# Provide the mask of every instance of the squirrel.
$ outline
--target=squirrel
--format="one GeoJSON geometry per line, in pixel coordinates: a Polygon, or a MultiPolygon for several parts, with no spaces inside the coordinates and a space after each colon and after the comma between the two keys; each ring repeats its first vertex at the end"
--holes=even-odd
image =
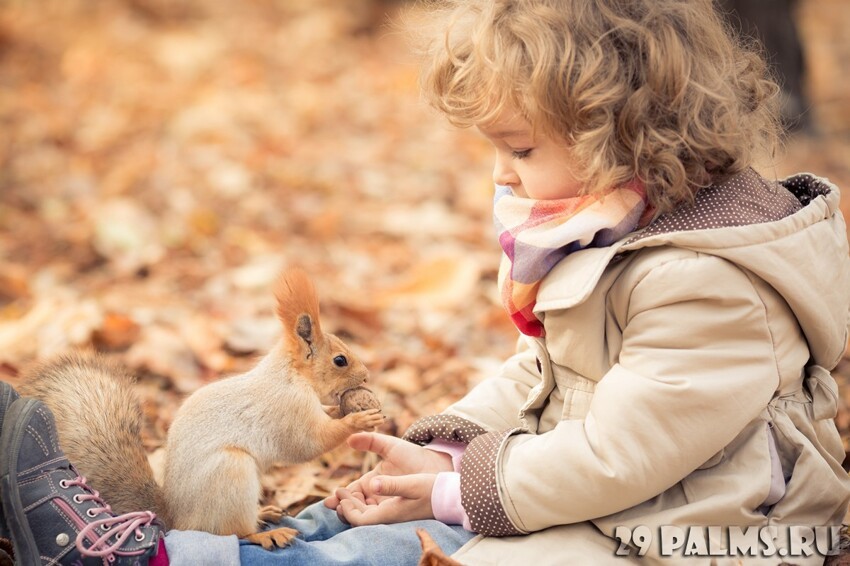
{"type": "Polygon", "coordinates": [[[338,337],[321,331],[318,298],[313,284],[301,269],[289,269],[281,275],[275,286],[277,313],[284,329],[281,339],[251,371],[204,385],[188,397],[180,407],[167,434],[165,472],[162,488],[156,483],[140,438],[141,412],[130,372],[96,354],[76,352],[45,363],[38,363],[23,372],[21,393],[41,400],[54,412],[61,449],[117,513],[146,509],[154,512],[168,528],[196,530],[222,535],[234,535],[265,547],[285,546],[298,534],[294,529],[282,528],[258,532],[264,521],[279,520],[283,511],[273,506],[257,510],[262,491],[259,476],[274,463],[291,464],[308,461],[342,443],[351,433],[373,429],[385,422],[379,408],[342,415],[338,404],[343,393],[367,382],[368,369],[338,337]]]}

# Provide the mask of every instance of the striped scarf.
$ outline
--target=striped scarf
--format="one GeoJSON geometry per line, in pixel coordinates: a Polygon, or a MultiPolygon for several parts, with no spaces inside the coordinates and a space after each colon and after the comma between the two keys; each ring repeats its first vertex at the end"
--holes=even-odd
{"type": "Polygon", "coordinates": [[[614,190],[604,196],[588,195],[564,199],[538,200],[513,196],[509,187],[497,185],[494,200],[494,219],[500,244],[504,252],[499,275],[499,284],[503,304],[520,332],[528,336],[543,337],[545,333],[542,322],[533,313],[538,291],[542,280],[559,261],[572,252],[589,247],[604,247],[610,245],[649,220],[644,187],[638,183],[633,183],[622,188],[614,190]]]}

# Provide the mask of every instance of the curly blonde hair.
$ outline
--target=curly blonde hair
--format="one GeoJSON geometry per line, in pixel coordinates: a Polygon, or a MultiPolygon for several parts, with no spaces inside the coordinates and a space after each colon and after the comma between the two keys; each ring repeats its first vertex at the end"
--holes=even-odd
{"type": "Polygon", "coordinates": [[[582,170],[575,172],[587,193],[599,192],[638,178],[646,185],[650,201],[661,213],[690,200],[701,188],[750,166],[758,150],[772,155],[778,141],[777,98],[778,89],[757,49],[735,38],[709,0],[450,0],[428,7],[432,33],[425,32],[425,61],[421,81],[425,98],[458,126],[488,125],[507,109],[520,112],[537,131],[565,140],[582,170]]]}

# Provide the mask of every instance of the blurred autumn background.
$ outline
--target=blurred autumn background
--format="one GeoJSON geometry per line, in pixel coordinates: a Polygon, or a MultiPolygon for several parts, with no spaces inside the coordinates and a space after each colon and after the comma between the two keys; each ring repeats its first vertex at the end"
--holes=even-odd
{"type": "MultiPolygon", "coordinates": [[[[313,275],[322,301],[323,327],[351,344],[373,372],[371,383],[389,419],[384,432],[400,434],[419,416],[440,411],[495,369],[512,350],[516,334],[499,305],[495,284],[499,252],[491,230],[490,149],[473,133],[454,130],[419,100],[416,68],[403,35],[387,24],[408,4],[390,0],[245,0],[237,3],[191,0],[7,0],[0,4],[0,378],[14,382],[24,364],[74,346],[92,346],[125,363],[137,373],[147,419],[145,442],[157,467],[165,434],[182,398],[210,380],[250,368],[275,340],[280,329],[273,313],[272,282],[283,266],[299,263],[313,275]]],[[[850,25],[850,5],[842,0],[799,0],[795,14],[805,51],[810,128],[788,138],[784,152],[760,169],[771,177],[812,170],[846,188],[850,213],[850,25]]],[[[294,511],[354,477],[374,462],[344,446],[311,463],[275,470],[265,478],[268,500],[294,511]]],[[[850,438],[850,361],[837,368],[844,401],[838,420],[844,439],[850,438]]]]}

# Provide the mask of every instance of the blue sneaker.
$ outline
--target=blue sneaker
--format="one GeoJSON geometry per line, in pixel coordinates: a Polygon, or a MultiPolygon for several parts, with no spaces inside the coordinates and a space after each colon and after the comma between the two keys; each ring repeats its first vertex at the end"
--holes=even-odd
{"type": "MultiPolygon", "coordinates": [[[[6,412],[13,402],[21,396],[8,383],[0,381],[0,434],[2,434],[4,420],[6,412]]],[[[0,507],[0,539],[8,539],[10,537],[1,505],[0,507]]]]}
{"type": "Polygon", "coordinates": [[[5,417],[5,414],[12,403],[20,397],[18,393],[7,382],[0,381],[0,432],[2,432],[3,425],[5,417]]]}
{"type": "Polygon", "coordinates": [[[51,564],[88,564],[143,565],[157,553],[163,532],[153,512],[139,511],[116,516],[98,494],[87,486],[85,477],[80,476],[59,448],[53,415],[41,401],[20,397],[5,412],[5,419],[0,436],[0,491],[2,506],[17,562],[26,565],[51,564]]]}

